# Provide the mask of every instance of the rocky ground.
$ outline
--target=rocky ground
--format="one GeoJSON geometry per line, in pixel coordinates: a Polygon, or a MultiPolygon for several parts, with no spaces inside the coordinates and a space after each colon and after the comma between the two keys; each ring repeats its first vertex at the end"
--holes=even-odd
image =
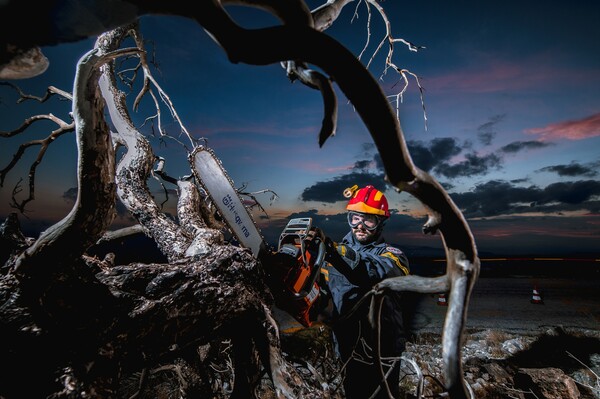
{"type": "MultiPolygon", "coordinates": [[[[462,349],[465,378],[476,398],[545,398],[549,399],[600,398],[600,330],[568,330],[560,328],[551,328],[544,331],[534,332],[530,334],[519,334],[494,330],[467,331],[462,349]]],[[[440,383],[443,379],[442,374],[440,335],[435,333],[422,333],[412,342],[408,343],[404,356],[415,361],[419,366],[424,376],[422,397],[432,397],[441,392],[440,383]]],[[[417,398],[418,379],[409,362],[405,362],[403,383],[407,392],[405,398],[417,398]]]]}
{"type": "MultiPolygon", "coordinates": [[[[472,397],[479,399],[600,399],[600,330],[580,329],[554,327],[528,333],[483,329],[466,331],[462,350],[465,379],[473,393],[472,397]]],[[[129,383],[125,380],[119,397],[158,398],[197,397],[190,392],[197,391],[201,385],[210,384],[214,393],[213,398],[228,398],[231,394],[233,379],[231,360],[231,342],[225,341],[219,344],[207,345],[199,348],[200,362],[206,365],[208,378],[199,379],[197,375],[190,372],[189,361],[181,360],[147,372],[145,389],[140,390],[139,386],[144,377],[138,374],[132,374],[129,383]]],[[[328,328],[319,325],[282,335],[282,348],[286,359],[292,363],[299,372],[321,376],[321,386],[327,389],[330,399],[345,399],[341,384],[341,365],[332,352],[331,336],[328,328]]],[[[444,398],[440,332],[419,332],[407,345],[403,357],[401,375],[402,399],[444,398]]],[[[258,395],[262,399],[276,399],[271,380],[265,377],[260,385],[258,395]]]]}
{"type": "MultiPolygon", "coordinates": [[[[508,398],[523,399],[600,399],[600,330],[565,329],[556,327],[529,333],[518,333],[487,329],[466,331],[464,343],[462,349],[465,379],[473,393],[473,398],[484,399],[508,398]]],[[[404,355],[401,384],[405,393],[403,399],[443,397],[442,379],[441,335],[437,332],[420,332],[407,346],[404,355]],[[419,372],[415,372],[414,363],[419,367],[419,372]],[[423,376],[420,380],[419,373],[423,376]]],[[[300,369],[307,359],[328,381],[336,399],[345,398],[341,388],[335,391],[340,382],[335,373],[339,371],[338,364],[324,363],[327,351],[332,349],[327,343],[328,335],[322,326],[320,330],[310,329],[287,335],[283,342],[289,360],[296,360],[300,369]]]]}

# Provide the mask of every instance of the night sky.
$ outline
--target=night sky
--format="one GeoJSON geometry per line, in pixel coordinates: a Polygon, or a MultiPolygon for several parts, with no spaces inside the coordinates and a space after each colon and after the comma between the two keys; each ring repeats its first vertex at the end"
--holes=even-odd
{"type": "MultiPolygon", "coordinates": [[[[510,2],[404,2],[389,0],[381,3],[390,18],[393,35],[425,48],[414,53],[401,43],[395,44],[394,63],[417,75],[423,90],[424,113],[418,83],[411,74],[400,107],[400,119],[414,163],[434,176],[446,189],[467,218],[481,254],[600,257],[600,1],[555,2],[549,1],[510,2]]],[[[183,18],[156,16],[141,19],[141,30],[159,64],[155,77],[170,97],[187,129],[196,137],[205,137],[238,187],[246,184],[246,191],[274,190],[279,198],[271,204],[269,193],[256,196],[268,212],[253,211],[267,241],[273,242],[290,216],[310,216],[331,238],[340,239],[347,230],[343,189],[354,184],[373,184],[387,194],[393,214],[386,227],[386,239],[410,253],[426,247],[441,248],[440,236],[423,236],[420,228],[427,219],[422,205],[407,193],[397,193],[385,183],[380,160],[366,127],[340,92],[338,133],[319,148],[317,138],[323,114],[320,94],[298,82],[290,83],[280,65],[260,67],[229,63],[225,54],[195,22],[183,18]]],[[[65,216],[72,206],[76,183],[76,149],[73,133],[59,138],[49,149],[36,174],[36,198],[20,222],[31,235],[65,216]]],[[[94,43],[90,40],[42,48],[51,64],[47,72],[30,80],[12,81],[30,94],[41,96],[49,84],[71,92],[76,62],[94,43]]],[[[45,104],[16,103],[17,95],[8,87],[0,86],[0,131],[14,130],[30,115],[50,112],[67,120],[71,103],[54,98],[45,104]]],[[[358,55],[366,43],[368,17],[364,3],[355,2],[347,7],[327,33],[358,55]]],[[[39,149],[31,146],[0,189],[0,218],[14,210],[8,205],[16,182],[24,178],[22,198],[27,196],[27,172],[39,149]]],[[[151,139],[157,155],[167,158],[166,172],[176,177],[190,174],[185,150],[174,141],[151,139]]],[[[2,138],[0,168],[6,167],[21,142],[46,135],[57,126],[46,122],[11,139],[2,138]]],[[[386,46],[368,67],[390,97],[398,93],[404,84],[391,69],[383,75],[386,46]]],[[[250,28],[278,23],[264,12],[233,6],[228,9],[240,25],[250,28]]],[[[381,20],[373,13],[369,45],[361,59],[366,64],[382,39],[381,20]]],[[[141,126],[150,104],[149,98],[134,117],[141,126]]],[[[179,134],[179,127],[165,116],[165,125],[175,137],[179,134]]],[[[132,222],[123,214],[115,221],[115,228],[132,222]]],[[[158,184],[151,182],[159,202],[165,199],[158,184]]],[[[172,212],[173,194],[165,209],[172,212]]],[[[320,3],[310,0],[311,9],[320,3]]],[[[140,129],[149,133],[149,124],[140,129]]]]}

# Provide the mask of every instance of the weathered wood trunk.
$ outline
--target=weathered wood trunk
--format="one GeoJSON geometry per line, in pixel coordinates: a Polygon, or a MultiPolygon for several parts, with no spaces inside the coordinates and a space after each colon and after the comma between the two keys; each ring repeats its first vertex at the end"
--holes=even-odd
{"type": "Polygon", "coordinates": [[[135,264],[110,267],[95,259],[64,265],[62,275],[53,275],[35,309],[24,301],[19,282],[10,275],[4,275],[0,286],[2,343],[0,347],[3,379],[1,395],[5,397],[45,397],[57,392],[73,397],[83,397],[85,391],[92,397],[106,398],[115,397],[123,376],[169,362],[179,356],[192,358],[199,346],[209,343],[218,337],[253,340],[266,316],[263,304],[271,303],[270,293],[261,278],[260,267],[248,251],[230,245],[213,249],[204,259],[176,265],[160,264],[135,264]],[[62,372],[65,377],[57,380],[62,372]]]}

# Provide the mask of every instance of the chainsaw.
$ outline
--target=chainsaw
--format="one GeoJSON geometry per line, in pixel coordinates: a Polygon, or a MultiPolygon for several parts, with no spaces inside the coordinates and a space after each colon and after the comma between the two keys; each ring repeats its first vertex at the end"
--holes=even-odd
{"type": "Polygon", "coordinates": [[[308,233],[312,230],[312,218],[296,218],[289,220],[281,234],[275,251],[266,243],[251,214],[244,204],[222,164],[210,148],[198,145],[188,157],[196,179],[205,191],[232,234],[241,246],[249,249],[265,268],[267,273],[267,283],[274,295],[275,305],[289,314],[305,327],[310,327],[316,316],[318,299],[321,294],[319,279],[325,256],[325,246],[320,237],[309,237],[308,233]]]}
{"type": "Polygon", "coordinates": [[[270,277],[270,286],[274,294],[276,304],[291,315],[305,327],[311,326],[313,321],[316,317],[317,309],[316,304],[321,292],[319,280],[326,253],[325,243],[318,237],[307,240],[307,236],[312,227],[312,218],[295,218],[290,220],[279,237],[278,248],[271,261],[267,263],[267,271],[270,277]]]}

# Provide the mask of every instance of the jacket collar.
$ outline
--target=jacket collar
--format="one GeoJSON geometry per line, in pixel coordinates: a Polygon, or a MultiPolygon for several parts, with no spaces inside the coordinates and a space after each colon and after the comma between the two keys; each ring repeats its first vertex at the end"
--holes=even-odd
{"type": "Polygon", "coordinates": [[[354,236],[350,230],[345,237],[344,236],[343,241],[347,242],[352,246],[359,246],[367,248],[370,247],[375,247],[386,242],[382,234],[381,233],[378,239],[372,242],[367,244],[363,244],[356,240],[354,236]]]}

